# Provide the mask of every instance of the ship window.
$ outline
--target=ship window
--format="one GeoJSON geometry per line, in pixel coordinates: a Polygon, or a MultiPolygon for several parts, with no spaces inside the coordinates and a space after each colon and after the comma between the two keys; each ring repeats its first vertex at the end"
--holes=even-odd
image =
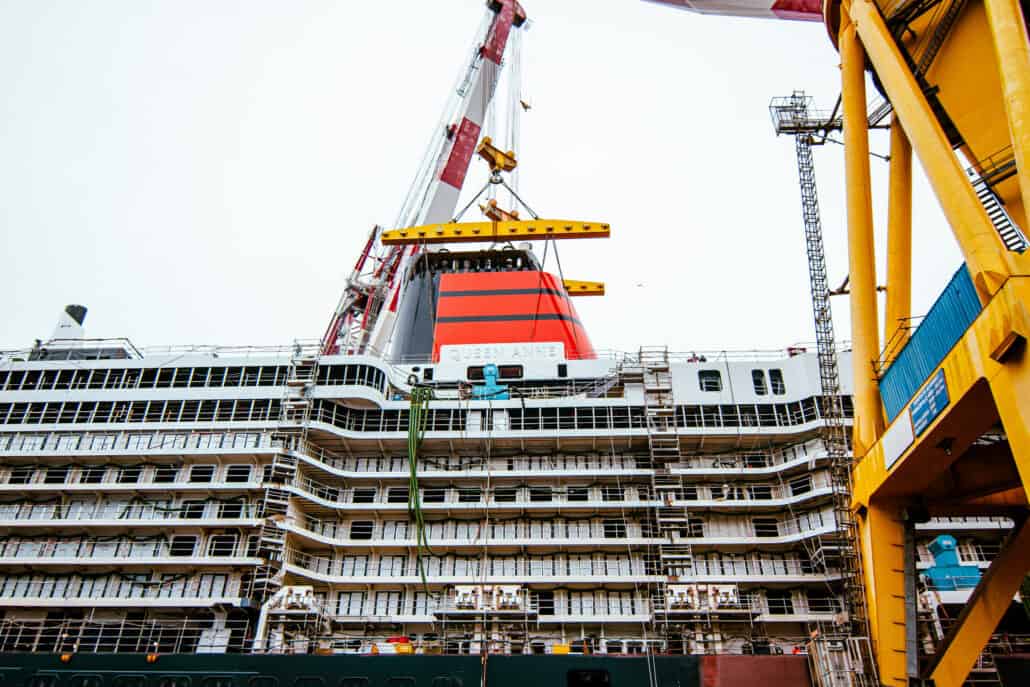
{"type": "Polygon", "coordinates": [[[175,557],[189,557],[193,555],[196,546],[197,538],[195,535],[177,535],[170,538],[169,547],[169,555],[175,557]]]}
{"type": "Polygon", "coordinates": [[[203,519],[206,505],[205,501],[197,500],[187,500],[182,503],[181,512],[181,517],[187,519],[203,519]]]}
{"type": "Polygon", "coordinates": [[[445,502],[447,490],[444,488],[437,487],[433,488],[425,488],[423,491],[423,495],[422,499],[423,503],[441,503],[445,502]]]}
{"type": "Polygon", "coordinates": [[[353,521],[350,525],[350,538],[356,540],[371,540],[373,535],[374,527],[374,523],[371,521],[353,521]]]}
{"type": "Polygon", "coordinates": [[[503,366],[499,366],[499,379],[519,379],[523,377],[524,371],[522,365],[507,365],[503,366]]]}
{"type": "Polygon", "coordinates": [[[494,488],[494,501],[500,503],[514,503],[517,499],[517,488],[494,488]]]}
{"type": "Polygon", "coordinates": [[[214,556],[232,556],[235,552],[237,541],[237,536],[233,534],[225,535],[214,535],[210,537],[208,549],[209,555],[214,556]]]}
{"type": "Polygon", "coordinates": [[[26,484],[30,483],[35,473],[35,468],[30,466],[17,466],[13,468],[12,467],[8,481],[9,484],[26,484]]]}
{"type": "Polygon", "coordinates": [[[782,370],[778,369],[769,369],[769,376],[772,393],[776,395],[785,395],[785,385],[782,370]]]}
{"type": "Polygon", "coordinates": [[[27,682],[28,687],[57,687],[58,680],[56,675],[33,675],[27,682]]]}
{"type": "Polygon", "coordinates": [[[770,615],[788,615],[794,613],[792,594],[791,590],[767,590],[766,594],[769,610],[770,615]]]}
{"type": "Polygon", "coordinates": [[[144,687],[146,681],[144,676],[140,675],[120,675],[115,677],[113,683],[113,687],[144,687]]]}
{"type": "Polygon", "coordinates": [[[130,484],[139,482],[142,472],[142,466],[138,465],[132,465],[130,466],[124,466],[119,469],[118,478],[118,483],[123,484],[130,484]]]}
{"type": "Polygon", "coordinates": [[[775,518],[753,518],[752,521],[756,537],[775,537],[779,536],[778,523],[775,518]]]}
{"type": "Polygon", "coordinates": [[[390,503],[407,503],[409,497],[407,488],[396,487],[388,489],[387,502],[390,503]]]}
{"type": "Polygon", "coordinates": [[[242,465],[231,465],[227,468],[225,481],[231,483],[244,483],[250,480],[252,465],[240,464],[242,465]]]}
{"type": "Polygon", "coordinates": [[[620,501],[624,499],[624,492],[622,487],[617,485],[605,485],[602,492],[604,502],[605,501],[620,501]]]}
{"type": "Polygon", "coordinates": [[[249,683],[249,687],[277,687],[278,683],[277,678],[270,676],[258,676],[250,679],[249,683]]]}
{"type": "Polygon", "coordinates": [[[233,687],[233,678],[226,676],[221,677],[208,677],[204,679],[202,683],[203,687],[233,687]]]}
{"type": "Polygon", "coordinates": [[[483,366],[476,366],[472,367],[468,367],[466,372],[466,376],[467,380],[472,381],[480,381],[484,380],[484,370],[483,366]]]}
{"type": "Polygon", "coordinates": [[[368,687],[368,678],[364,677],[345,677],[340,680],[339,687],[368,687]]]}
{"type": "Polygon", "coordinates": [[[215,466],[211,465],[196,465],[191,468],[190,473],[189,481],[202,483],[211,482],[214,476],[215,466]]]}
{"type": "Polygon", "coordinates": [[[812,489],[812,480],[811,475],[805,475],[794,479],[789,482],[790,491],[792,495],[795,496],[810,492],[812,489]]]}
{"type": "Polygon", "coordinates": [[[722,386],[721,373],[717,370],[700,370],[698,373],[699,385],[701,391],[722,391],[722,386]]]}
{"type": "Polygon", "coordinates": [[[160,465],[155,468],[153,483],[172,483],[176,481],[179,471],[179,466],[173,465],[160,465]]]}
{"type": "Polygon", "coordinates": [[[47,468],[44,479],[44,484],[59,484],[66,481],[69,471],[69,467],[65,466],[57,467],[52,466],[47,468]]]}
{"type": "Polygon", "coordinates": [[[481,498],[481,490],[477,487],[470,487],[468,488],[462,488],[458,490],[459,502],[464,503],[478,503],[481,498]]]}
{"type": "Polygon", "coordinates": [[[567,500],[571,502],[581,502],[589,500],[589,491],[588,487],[573,487],[569,486],[566,491],[567,495],[567,500]]]}
{"type": "Polygon", "coordinates": [[[768,393],[766,382],[766,378],[764,370],[758,369],[752,369],[752,378],[754,389],[756,395],[763,396],[768,393]]]}
{"type": "Polygon", "coordinates": [[[375,499],[376,488],[355,488],[353,491],[352,503],[373,503],[375,499]]]}
{"type": "Polygon", "coordinates": [[[531,487],[529,491],[530,499],[531,502],[550,502],[552,497],[551,487],[531,487]]]}
{"type": "Polygon", "coordinates": [[[626,537],[626,525],[624,521],[615,519],[605,520],[603,526],[605,538],[622,538],[626,537]]]}
{"type": "Polygon", "coordinates": [[[567,687],[607,687],[610,683],[610,673],[606,670],[570,670],[567,674],[567,687]]]}
{"type": "Polygon", "coordinates": [[[91,465],[81,468],[80,483],[94,484],[102,482],[107,469],[106,466],[91,465]]]}

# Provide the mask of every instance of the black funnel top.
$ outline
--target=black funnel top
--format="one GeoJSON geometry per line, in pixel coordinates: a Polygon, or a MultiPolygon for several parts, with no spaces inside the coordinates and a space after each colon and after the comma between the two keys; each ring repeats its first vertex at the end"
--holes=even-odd
{"type": "Polygon", "coordinates": [[[71,304],[66,306],[65,311],[72,318],[80,325],[82,325],[87,312],[87,308],[81,305],[71,304]]]}

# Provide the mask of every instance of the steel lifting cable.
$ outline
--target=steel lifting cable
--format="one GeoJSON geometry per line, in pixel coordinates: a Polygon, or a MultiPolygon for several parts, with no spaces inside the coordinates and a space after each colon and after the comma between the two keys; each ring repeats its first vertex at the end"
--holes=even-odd
{"type": "Polygon", "coordinates": [[[432,596],[428,584],[424,562],[424,555],[435,555],[429,545],[426,527],[419,490],[419,484],[417,471],[419,448],[423,439],[428,421],[430,401],[433,397],[433,391],[430,387],[414,386],[411,392],[408,429],[408,454],[409,470],[408,501],[409,521],[415,524],[416,566],[427,596],[432,596]]]}

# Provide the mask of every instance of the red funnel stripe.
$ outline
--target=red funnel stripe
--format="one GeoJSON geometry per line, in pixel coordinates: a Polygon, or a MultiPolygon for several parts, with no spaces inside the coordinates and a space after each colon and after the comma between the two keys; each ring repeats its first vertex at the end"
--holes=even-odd
{"type": "Polygon", "coordinates": [[[439,362],[441,346],[448,345],[533,342],[562,342],[568,359],[595,358],[596,354],[569,298],[558,279],[549,273],[535,271],[444,274],[441,278],[434,334],[433,359],[439,362]]]}

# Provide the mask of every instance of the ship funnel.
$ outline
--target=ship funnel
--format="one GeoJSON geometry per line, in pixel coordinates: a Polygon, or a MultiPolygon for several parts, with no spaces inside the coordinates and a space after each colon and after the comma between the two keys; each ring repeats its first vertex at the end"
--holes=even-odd
{"type": "Polygon", "coordinates": [[[82,339],[84,336],[84,329],[83,324],[87,311],[87,307],[80,305],[72,304],[66,306],[59,317],[56,327],[52,335],[51,339],[55,340],[68,339],[82,339]]]}

